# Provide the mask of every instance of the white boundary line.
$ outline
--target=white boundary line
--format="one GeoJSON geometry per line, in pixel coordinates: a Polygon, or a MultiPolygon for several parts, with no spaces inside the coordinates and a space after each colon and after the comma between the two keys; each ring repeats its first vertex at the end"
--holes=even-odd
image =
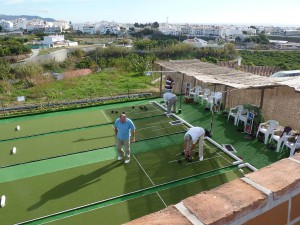
{"type": "Polygon", "coordinates": [[[156,193],[161,200],[165,206],[166,209],[168,207],[164,201],[161,196],[157,191],[156,193]]]}
{"type": "Polygon", "coordinates": [[[137,159],[133,153],[134,160],[135,159],[140,167],[146,175],[152,184],[153,186],[157,186],[155,184],[146,172],[137,159]]]}
{"type": "Polygon", "coordinates": [[[156,106],[160,107],[163,110],[166,111],[166,108],[159,104],[156,101],[150,101],[150,103],[153,103],[153,106],[157,111],[162,112],[156,106]],[[155,106],[156,105],[156,106],[155,106]]]}
{"type": "Polygon", "coordinates": [[[229,155],[233,158],[237,160],[238,161],[233,162],[233,165],[236,165],[242,163],[243,161],[234,154],[229,151],[225,148],[223,147],[212,139],[208,137],[205,137],[205,139],[206,139],[213,144],[229,155]]]}
{"type": "MultiPolygon", "coordinates": [[[[187,163],[187,165],[189,165],[195,163],[201,162],[212,159],[219,157],[222,157],[218,155],[217,156],[208,158],[205,158],[201,161],[197,160],[197,161],[191,163],[187,163]]],[[[169,161],[168,163],[178,162],[178,160],[171,160],[173,161],[169,161]]],[[[181,160],[184,160],[186,158],[181,158],[181,160]]]]}
{"type": "MultiPolygon", "coordinates": [[[[136,161],[142,170],[146,175],[150,181],[153,185],[153,186],[157,186],[155,184],[147,173],[137,159],[133,153],[133,156],[136,161]]],[[[158,196],[161,200],[165,206],[166,207],[168,206],[166,204],[158,192],[156,192],[158,196]]]]}
{"type": "Polygon", "coordinates": [[[101,111],[107,120],[109,124],[110,123],[113,121],[110,121],[110,120],[106,114],[102,109],[101,111]]]}
{"type": "Polygon", "coordinates": [[[224,161],[230,162],[228,163],[232,163],[220,154],[223,152],[220,153],[215,150],[214,149],[209,147],[207,144],[203,142],[204,145],[208,147],[207,148],[211,149],[211,150],[224,159],[226,160],[224,161]]]}
{"type": "MultiPolygon", "coordinates": [[[[193,126],[186,121],[179,117],[173,113],[170,114],[170,115],[175,117],[176,119],[182,121],[182,123],[186,124],[188,127],[192,128],[193,126]]],[[[160,104],[155,101],[152,101],[150,102],[158,106],[164,110],[166,109],[160,104]]]]}
{"type": "Polygon", "coordinates": [[[244,164],[239,164],[238,166],[239,168],[248,167],[254,171],[258,171],[257,170],[255,167],[248,163],[242,163],[244,164]]]}

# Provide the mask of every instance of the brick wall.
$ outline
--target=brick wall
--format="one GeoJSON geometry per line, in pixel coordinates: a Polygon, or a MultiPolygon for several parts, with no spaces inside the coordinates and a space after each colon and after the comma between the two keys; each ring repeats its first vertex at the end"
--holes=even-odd
{"type": "Polygon", "coordinates": [[[267,225],[282,225],[286,224],[293,225],[300,225],[300,152],[292,157],[281,160],[259,170],[246,175],[242,178],[230,182],[209,191],[205,191],[190,197],[177,204],[160,211],[129,222],[128,225],[143,224],[191,224],[220,225],[229,224],[238,225],[242,224],[249,225],[256,225],[260,224],[267,225]]]}

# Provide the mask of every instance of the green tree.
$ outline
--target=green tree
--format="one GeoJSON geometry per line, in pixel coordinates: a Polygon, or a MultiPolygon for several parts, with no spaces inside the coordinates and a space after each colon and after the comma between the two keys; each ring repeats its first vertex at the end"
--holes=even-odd
{"type": "Polygon", "coordinates": [[[158,22],[154,22],[151,26],[151,27],[157,29],[155,28],[159,28],[159,26],[158,22]]]}
{"type": "Polygon", "coordinates": [[[87,57],[83,59],[78,63],[74,66],[77,68],[81,69],[90,68],[91,70],[95,70],[97,67],[97,66],[96,62],[91,59],[91,57],[87,56],[89,57],[87,57]]]}
{"type": "Polygon", "coordinates": [[[260,43],[263,44],[269,44],[269,40],[267,36],[263,33],[259,34],[258,36],[260,39],[260,43]]]}
{"type": "Polygon", "coordinates": [[[237,54],[238,53],[236,48],[234,44],[230,43],[228,45],[227,43],[224,47],[224,51],[226,55],[227,54],[229,58],[230,60],[231,58],[231,60],[236,58],[237,54]]]}

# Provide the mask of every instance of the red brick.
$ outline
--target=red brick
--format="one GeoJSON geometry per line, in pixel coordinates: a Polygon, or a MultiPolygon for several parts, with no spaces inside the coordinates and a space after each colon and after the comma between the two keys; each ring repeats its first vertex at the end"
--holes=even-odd
{"type": "Polygon", "coordinates": [[[289,159],[283,159],[259,170],[249,174],[245,175],[248,178],[258,184],[274,192],[274,197],[279,197],[292,191],[299,187],[300,179],[300,164],[293,161],[289,159]]]}
{"type": "Polygon", "coordinates": [[[206,192],[203,192],[195,196],[183,200],[184,205],[193,213],[205,224],[215,225],[220,224],[227,224],[244,215],[256,209],[258,209],[266,205],[267,201],[267,196],[260,191],[254,188],[248,184],[239,179],[234,180],[221,186],[206,192]]]}
{"type": "Polygon", "coordinates": [[[260,215],[245,223],[242,225],[257,225],[262,224],[279,225],[283,225],[287,224],[288,218],[288,202],[285,202],[260,215]]]}
{"type": "Polygon", "coordinates": [[[130,225],[138,225],[142,224],[153,225],[191,225],[192,223],[187,219],[179,212],[175,206],[169,206],[167,208],[157,212],[148,215],[134,220],[125,224],[130,225]]]}

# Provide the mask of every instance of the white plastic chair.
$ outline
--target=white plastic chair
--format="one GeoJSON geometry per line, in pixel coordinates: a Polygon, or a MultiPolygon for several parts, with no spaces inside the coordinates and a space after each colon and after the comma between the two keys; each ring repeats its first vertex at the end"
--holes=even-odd
{"type": "Polygon", "coordinates": [[[281,134],[277,134],[273,133],[270,138],[269,143],[272,143],[270,142],[275,141],[277,143],[276,152],[279,152],[282,147],[282,144],[284,139],[287,134],[285,132],[282,137],[281,134]]]}
{"type": "Polygon", "coordinates": [[[274,133],[274,131],[278,128],[279,124],[277,121],[273,120],[269,120],[264,123],[260,123],[257,131],[256,137],[256,139],[259,133],[260,132],[264,134],[265,136],[264,144],[267,144],[268,140],[270,135],[274,133]]]}
{"type": "Polygon", "coordinates": [[[284,145],[283,147],[285,146],[290,149],[290,157],[294,155],[296,149],[300,148],[300,139],[299,134],[298,137],[297,135],[295,139],[297,140],[294,142],[288,141],[286,137],[286,141],[284,141],[284,145]]]}
{"type": "Polygon", "coordinates": [[[214,111],[218,112],[220,111],[222,96],[222,92],[215,92],[214,95],[214,111]]]}
{"type": "Polygon", "coordinates": [[[189,97],[193,96],[194,102],[198,102],[198,97],[202,89],[200,86],[195,86],[194,88],[190,90],[189,97]]]}
{"type": "Polygon", "coordinates": [[[222,98],[222,92],[215,92],[214,95],[215,103],[217,100],[221,100],[222,98]]]}
{"type": "Polygon", "coordinates": [[[245,109],[238,111],[237,121],[236,126],[238,126],[240,121],[244,122],[244,128],[246,125],[247,121],[249,112],[248,109],[245,109]]]}
{"type": "Polygon", "coordinates": [[[210,111],[212,111],[214,104],[214,96],[210,95],[211,96],[208,96],[206,104],[206,108],[210,108],[210,111]]]}
{"type": "Polygon", "coordinates": [[[273,132],[273,134],[272,134],[270,139],[269,142],[270,144],[273,140],[274,141],[277,143],[276,152],[282,151],[281,150],[284,146],[283,144],[286,140],[287,142],[287,137],[291,134],[291,130],[293,130],[289,127],[285,127],[283,131],[278,130],[273,132]],[[289,128],[288,130],[286,129],[289,128]]]}
{"type": "Polygon", "coordinates": [[[237,123],[238,115],[239,111],[241,111],[245,108],[241,105],[239,105],[233,108],[230,108],[230,110],[228,116],[227,122],[229,121],[230,117],[234,117],[234,125],[238,124],[237,123]]]}
{"type": "Polygon", "coordinates": [[[202,92],[203,93],[199,95],[199,96],[201,100],[201,104],[203,104],[204,99],[206,102],[210,93],[210,89],[203,89],[202,92]]]}

